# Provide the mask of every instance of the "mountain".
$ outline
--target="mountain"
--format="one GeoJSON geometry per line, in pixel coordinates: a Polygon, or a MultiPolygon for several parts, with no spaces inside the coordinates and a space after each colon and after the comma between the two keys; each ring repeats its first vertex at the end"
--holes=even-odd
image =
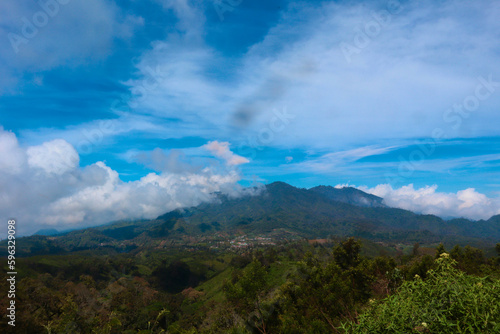
{"type": "Polygon", "coordinates": [[[480,238],[485,238],[496,239],[498,242],[500,239],[500,215],[496,215],[487,220],[481,220],[473,222],[467,219],[462,218],[458,219],[453,219],[446,222],[452,230],[459,234],[480,238]]]}
{"type": "Polygon", "coordinates": [[[60,233],[58,230],[49,228],[50,229],[41,229],[37,231],[34,235],[38,235],[49,236],[56,235],[60,233]]]}
{"type": "Polygon", "coordinates": [[[310,239],[353,236],[376,241],[411,244],[417,242],[425,244],[443,242],[449,244],[492,245],[500,239],[500,216],[496,216],[486,221],[473,222],[465,219],[457,219],[446,221],[434,215],[421,215],[405,210],[387,207],[382,203],[382,199],[353,188],[338,189],[322,186],[309,189],[297,188],[282,182],[275,182],[266,186],[253,196],[247,195],[235,198],[220,196],[213,202],[186,209],[178,209],[164,214],[152,220],[123,221],[49,237],[35,236],[25,238],[16,251],[20,254],[41,254],[90,249],[111,249],[122,252],[139,247],[156,247],[198,245],[217,245],[228,244],[243,236],[250,236],[254,238],[263,238],[271,242],[303,238],[310,239]]]}
{"type": "Polygon", "coordinates": [[[315,192],[335,201],[341,202],[358,206],[369,207],[387,207],[383,202],[383,198],[370,194],[368,194],[358,189],[351,187],[337,188],[329,186],[318,186],[308,190],[315,192]]]}

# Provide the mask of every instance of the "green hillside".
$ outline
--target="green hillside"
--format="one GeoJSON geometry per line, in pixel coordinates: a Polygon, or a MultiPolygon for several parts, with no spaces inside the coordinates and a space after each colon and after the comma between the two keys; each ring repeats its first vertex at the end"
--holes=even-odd
{"type": "Polygon", "coordinates": [[[500,220],[498,215],[488,220],[475,222],[464,219],[457,219],[446,221],[433,215],[421,215],[405,210],[385,207],[379,198],[351,188],[341,190],[330,187],[318,187],[310,189],[299,189],[282,182],[276,182],[266,186],[260,193],[233,198],[219,196],[217,201],[192,208],[174,210],[151,220],[124,221],[53,236],[34,236],[20,239],[18,250],[19,255],[53,254],[90,249],[121,252],[144,247],[164,247],[168,246],[203,245],[226,248],[232,246],[227,242],[242,243],[237,237],[245,236],[245,240],[251,239],[253,243],[263,243],[262,239],[272,243],[285,240],[314,239],[353,236],[375,241],[394,243],[400,242],[411,244],[418,242],[422,244],[435,244],[443,241],[446,245],[465,244],[481,247],[492,246],[500,237],[500,220]],[[357,202],[364,205],[349,204],[357,202]]]}

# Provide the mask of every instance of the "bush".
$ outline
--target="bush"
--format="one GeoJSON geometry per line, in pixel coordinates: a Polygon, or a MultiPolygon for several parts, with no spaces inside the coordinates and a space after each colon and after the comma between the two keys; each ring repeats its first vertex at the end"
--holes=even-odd
{"type": "Polygon", "coordinates": [[[500,333],[500,281],[467,275],[455,268],[457,262],[444,252],[436,261],[437,269],[427,271],[427,280],[422,280],[417,274],[414,280],[405,282],[396,293],[379,302],[371,300],[367,310],[358,319],[358,323],[349,323],[342,326],[348,333],[356,334],[361,333],[466,333],[500,333]]]}

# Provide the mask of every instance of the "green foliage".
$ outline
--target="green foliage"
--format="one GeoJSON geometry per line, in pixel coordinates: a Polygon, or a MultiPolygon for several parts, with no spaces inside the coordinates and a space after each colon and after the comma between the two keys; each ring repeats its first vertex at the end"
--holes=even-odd
{"type": "Polygon", "coordinates": [[[440,243],[436,249],[436,253],[435,257],[436,259],[440,257],[440,255],[446,252],[445,248],[443,244],[444,243],[440,243]]]}
{"type": "Polygon", "coordinates": [[[429,255],[425,255],[418,258],[413,259],[410,263],[403,268],[404,269],[405,279],[410,280],[417,275],[424,279],[427,277],[427,272],[433,267],[435,262],[433,257],[429,255]]]}
{"type": "Polygon", "coordinates": [[[200,278],[192,272],[190,268],[185,262],[181,261],[174,261],[167,266],[165,262],[163,262],[154,270],[152,274],[155,279],[156,284],[162,288],[166,291],[173,293],[181,292],[184,289],[190,286],[195,286],[200,282],[200,278]]]}
{"type": "Polygon", "coordinates": [[[361,244],[351,237],[334,248],[332,257],[324,262],[309,252],[301,263],[294,278],[283,285],[280,290],[280,333],[322,333],[334,331],[342,317],[352,317],[358,303],[366,301],[370,294],[370,285],[373,279],[367,273],[369,266],[360,256],[361,244]]]}
{"type": "MultiPolygon", "coordinates": [[[[407,255],[397,257],[377,256],[387,245],[364,241],[349,239],[329,239],[313,242],[291,242],[257,248],[218,250],[191,247],[141,248],[128,253],[103,252],[99,249],[68,254],[19,258],[16,267],[18,274],[16,297],[18,301],[16,331],[20,333],[107,333],[111,334],[156,333],[248,333],[341,333],[341,323],[350,324],[352,332],[360,313],[359,322],[368,324],[371,315],[380,322],[383,308],[394,325],[403,322],[400,318],[418,316],[420,323],[415,323],[411,329],[425,331],[421,323],[426,322],[428,327],[455,321],[465,333],[465,324],[478,332],[484,317],[488,317],[488,326],[497,316],[498,281],[493,280],[500,276],[500,267],[496,259],[486,259],[480,250],[470,247],[453,247],[450,257],[459,263],[453,268],[443,267],[443,261],[430,256],[431,248],[423,246],[411,256],[413,243],[390,245],[393,249],[402,249],[407,255]]],[[[0,333],[8,333],[8,323],[0,320],[0,333]]],[[[6,295],[0,296],[0,306],[6,307],[8,301],[6,295]]],[[[0,290],[7,291],[7,281],[0,281],[0,290]]],[[[493,333],[495,327],[484,327],[489,331],[493,333]]],[[[174,216],[165,218],[172,223],[174,216]]]]}
{"type": "Polygon", "coordinates": [[[419,255],[419,251],[420,245],[417,241],[417,243],[415,243],[412,249],[412,254],[413,256],[417,256],[419,255]]]}
{"type": "Polygon", "coordinates": [[[248,256],[244,256],[238,255],[234,257],[231,260],[230,265],[240,269],[245,267],[253,260],[248,256]]]}
{"type": "Polygon", "coordinates": [[[349,286],[347,281],[342,277],[340,267],[334,263],[330,263],[324,266],[315,259],[310,257],[304,261],[300,268],[294,281],[287,282],[281,288],[282,301],[281,304],[282,314],[280,315],[281,321],[281,332],[288,333],[324,332],[330,330],[334,327],[334,321],[346,310],[350,309],[353,301],[349,293],[349,286]]]}
{"type": "Polygon", "coordinates": [[[397,293],[379,302],[373,301],[368,308],[358,319],[358,323],[345,324],[348,333],[358,334],[391,333],[480,333],[500,333],[500,281],[470,276],[455,268],[457,262],[446,253],[442,253],[437,261],[437,268],[428,272],[428,278],[424,280],[417,276],[414,280],[405,282],[397,293]]]}
{"type": "Polygon", "coordinates": [[[273,312],[267,303],[263,303],[263,295],[267,287],[267,272],[264,266],[256,258],[243,270],[242,275],[236,278],[236,283],[226,282],[223,288],[227,298],[234,308],[238,316],[242,318],[247,328],[252,329],[256,329],[261,332],[266,333],[266,324],[269,314],[273,312]]]}
{"type": "Polygon", "coordinates": [[[257,259],[254,259],[244,270],[242,275],[237,280],[236,284],[229,282],[225,285],[224,290],[229,301],[233,303],[237,308],[243,311],[247,311],[252,308],[254,303],[258,298],[259,293],[263,291],[266,285],[266,270],[257,259]]]}
{"type": "Polygon", "coordinates": [[[361,243],[353,238],[349,238],[349,239],[343,242],[339,245],[334,248],[333,254],[335,261],[342,269],[346,269],[350,268],[355,267],[359,264],[360,260],[360,255],[361,243]]]}

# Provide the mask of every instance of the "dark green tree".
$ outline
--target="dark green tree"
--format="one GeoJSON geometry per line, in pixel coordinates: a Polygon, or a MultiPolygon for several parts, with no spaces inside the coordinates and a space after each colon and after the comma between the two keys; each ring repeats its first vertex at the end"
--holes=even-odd
{"type": "Polygon", "coordinates": [[[436,259],[440,257],[441,254],[446,252],[445,248],[443,244],[444,243],[440,243],[437,247],[436,249],[436,253],[435,257],[436,259]]]}
{"type": "Polygon", "coordinates": [[[255,258],[243,271],[242,275],[237,279],[236,283],[226,282],[223,288],[227,300],[232,304],[237,315],[241,317],[249,328],[257,330],[262,333],[268,333],[267,322],[269,318],[269,311],[267,306],[264,302],[264,296],[267,285],[267,273],[265,268],[258,259],[255,258]]]}
{"type": "Polygon", "coordinates": [[[353,238],[350,238],[335,247],[334,246],[333,255],[335,261],[342,269],[346,269],[354,267],[358,265],[360,261],[360,257],[361,243],[353,238]]]}
{"type": "Polygon", "coordinates": [[[419,250],[420,246],[418,242],[416,243],[415,243],[412,249],[412,255],[414,256],[418,256],[419,254],[419,250]]]}

